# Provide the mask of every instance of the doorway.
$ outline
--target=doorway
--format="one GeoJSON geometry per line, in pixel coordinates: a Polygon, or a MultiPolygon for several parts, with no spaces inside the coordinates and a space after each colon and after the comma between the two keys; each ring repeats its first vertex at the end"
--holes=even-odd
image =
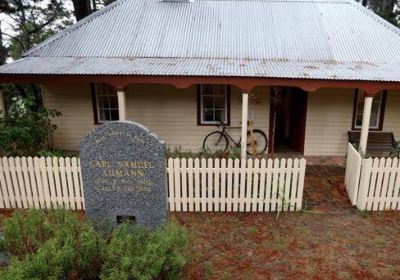
{"type": "Polygon", "coordinates": [[[269,153],[283,153],[304,154],[305,133],[308,95],[306,92],[298,88],[290,87],[274,87],[271,89],[270,112],[270,123],[269,136],[270,140],[269,153]]]}

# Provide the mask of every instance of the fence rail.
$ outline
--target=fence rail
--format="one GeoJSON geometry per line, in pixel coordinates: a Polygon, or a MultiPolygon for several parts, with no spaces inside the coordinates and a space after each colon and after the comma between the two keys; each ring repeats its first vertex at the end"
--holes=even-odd
{"type": "MultiPolygon", "coordinates": [[[[217,159],[168,159],[167,164],[168,202],[170,211],[226,211],[230,212],[241,211],[247,212],[292,211],[301,209],[303,192],[306,163],[304,159],[246,160],[248,161],[217,159]]],[[[51,208],[62,207],[74,210],[85,209],[81,176],[80,163],[78,158],[57,158],[5,157],[0,159],[0,208],[51,208]]]]}

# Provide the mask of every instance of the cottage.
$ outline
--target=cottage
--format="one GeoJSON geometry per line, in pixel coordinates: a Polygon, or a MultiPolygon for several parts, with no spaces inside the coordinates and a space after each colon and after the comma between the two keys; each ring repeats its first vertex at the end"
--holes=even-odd
{"type": "Polygon", "coordinates": [[[132,120],[142,123],[166,140],[168,146],[197,151],[202,146],[204,137],[221,121],[231,127],[242,127],[231,132],[235,139],[246,136],[248,116],[257,128],[265,132],[270,140],[269,151],[294,151],[306,155],[345,155],[347,151],[348,131],[361,131],[360,148],[365,152],[369,130],[391,132],[400,139],[400,30],[352,0],[254,0],[240,1],[202,0],[187,1],[183,0],[119,0],[70,27],[25,53],[23,58],[0,68],[0,82],[25,83],[38,83],[43,85],[45,106],[60,110],[64,115],[55,120],[58,126],[54,139],[57,149],[77,150],[81,139],[98,124],[118,120],[132,120]]]}

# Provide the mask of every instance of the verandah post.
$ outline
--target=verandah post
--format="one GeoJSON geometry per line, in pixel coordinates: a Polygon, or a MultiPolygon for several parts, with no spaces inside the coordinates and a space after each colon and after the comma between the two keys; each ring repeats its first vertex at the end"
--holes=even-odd
{"type": "Polygon", "coordinates": [[[118,102],[119,116],[119,120],[121,121],[125,121],[126,119],[126,100],[125,96],[126,92],[125,90],[119,90],[121,89],[117,90],[118,102]]]}
{"type": "Polygon", "coordinates": [[[363,114],[362,124],[360,140],[359,147],[359,152],[363,155],[367,154],[366,153],[368,137],[369,130],[370,124],[371,113],[373,97],[372,95],[367,94],[365,97],[364,103],[363,114]]]}
{"type": "Polygon", "coordinates": [[[242,113],[241,132],[241,159],[243,160],[247,158],[247,134],[248,114],[248,93],[244,92],[242,94],[242,113]]]}

